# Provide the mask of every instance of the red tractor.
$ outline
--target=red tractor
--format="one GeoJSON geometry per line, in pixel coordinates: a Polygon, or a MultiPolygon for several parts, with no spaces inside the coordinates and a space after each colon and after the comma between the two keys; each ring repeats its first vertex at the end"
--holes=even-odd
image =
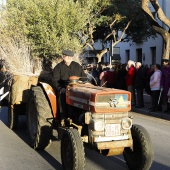
{"type": "Polygon", "coordinates": [[[83,170],[85,165],[85,156],[83,143],[86,143],[92,148],[107,156],[118,155],[123,154],[125,160],[129,168],[133,170],[149,170],[153,160],[153,147],[150,136],[145,128],[139,125],[132,125],[132,118],[127,114],[131,109],[131,93],[127,91],[109,88],[94,86],[90,84],[85,84],[79,83],[75,77],[71,77],[71,82],[66,89],[66,102],[68,106],[68,110],[69,116],[65,122],[65,126],[61,126],[59,112],[59,108],[57,108],[57,98],[55,92],[49,84],[44,83],[40,83],[36,86],[31,86],[31,96],[27,112],[27,119],[29,135],[31,140],[31,144],[34,149],[45,149],[50,143],[52,136],[53,129],[58,130],[58,137],[61,141],[61,156],[63,168],[67,170],[83,170]]]}

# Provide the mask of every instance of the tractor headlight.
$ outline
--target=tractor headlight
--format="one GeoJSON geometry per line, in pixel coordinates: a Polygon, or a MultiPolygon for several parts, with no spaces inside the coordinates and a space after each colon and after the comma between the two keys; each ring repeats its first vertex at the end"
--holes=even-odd
{"type": "Polygon", "coordinates": [[[123,118],[122,121],[122,128],[125,129],[130,129],[132,126],[132,120],[129,118],[123,118]]]}
{"type": "Polygon", "coordinates": [[[100,120],[94,120],[94,130],[97,131],[103,131],[104,129],[104,122],[100,120]]]}

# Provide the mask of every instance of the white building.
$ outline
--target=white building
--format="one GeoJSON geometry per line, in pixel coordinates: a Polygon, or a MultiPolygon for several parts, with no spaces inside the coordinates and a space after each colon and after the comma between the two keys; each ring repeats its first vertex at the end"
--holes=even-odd
{"type": "MultiPolygon", "coordinates": [[[[134,61],[138,61],[143,63],[144,64],[148,64],[148,65],[156,63],[161,64],[161,61],[163,49],[163,41],[162,37],[158,34],[157,33],[157,38],[153,39],[149,39],[148,41],[141,43],[135,43],[131,42],[125,43],[126,42],[121,42],[116,45],[116,47],[119,47],[120,51],[121,63],[128,63],[126,62],[130,59],[134,61]]],[[[170,19],[170,0],[159,0],[159,3],[163,10],[166,16],[170,19]]],[[[104,57],[103,55],[104,62],[110,62],[110,55],[108,52],[104,57]]],[[[164,24],[160,22],[159,24],[163,27],[166,28],[164,24]]],[[[100,45],[95,48],[100,49],[100,45]]],[[[152,9],[151,3],[150,5],[151,9],[152,9]]],[[[110,44],[106,45],[109,46],[110,46],[110,44]]]]}

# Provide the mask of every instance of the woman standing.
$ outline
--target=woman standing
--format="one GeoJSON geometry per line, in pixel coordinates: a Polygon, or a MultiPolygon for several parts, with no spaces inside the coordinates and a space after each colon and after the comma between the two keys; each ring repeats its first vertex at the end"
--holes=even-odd
{"type": "Polygon", "coordinates": [[[161,82],[161,77],[162,73],[160,69],[161,69],[161,66],[159,64],[155,64],[154,67],[154,72],[152,76],[150,77],[150,81],[151,95],[152,101],[151,99],[152,105],[152,110],[150,111],[158,111],[160,108],[158,104],[159,96],[160,96],[161,82]]]}

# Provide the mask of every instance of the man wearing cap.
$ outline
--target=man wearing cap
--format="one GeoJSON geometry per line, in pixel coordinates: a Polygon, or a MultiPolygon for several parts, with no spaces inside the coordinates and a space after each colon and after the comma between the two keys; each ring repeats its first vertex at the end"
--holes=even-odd
{"type": "MultiPolygon", "coordinates": [[[[66,106],[67,108],[66,102],[65,89],[69,82],[69,78],[70,76],[87,77],[87,76],[84,72],[80,64],[74,61],[73,60],[74,52],[70,50],[63,50],[62,53],[63,61],[59,63],[54,67],[53,74],[53,86],[55,89],[59,98],[58,100],[59,104],[60,112],[60,119],[63,120],[67,118],[68,117],[66,113],[66,106]]],[[[62,120],[61,122],[63,122],[62,120]]]]}
{"type": "Polygon", "coordinates": [[[167,106],[167,101],[168,99],[167,94],[170,87],[170,70],[169,59],[164,59],[162,60],[163,66],[162,72],[161,83],[161,87],[163,91],[163,102],[165,102],[167,106]]]}

